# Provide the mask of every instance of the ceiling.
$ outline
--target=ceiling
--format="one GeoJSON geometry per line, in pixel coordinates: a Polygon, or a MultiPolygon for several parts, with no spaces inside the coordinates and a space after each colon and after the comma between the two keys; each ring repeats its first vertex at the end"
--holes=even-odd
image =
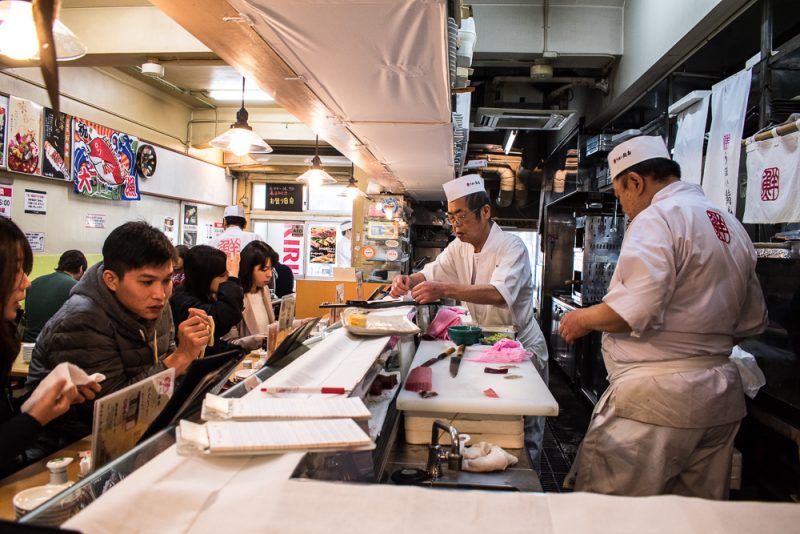
{"type": "MultiPolygon", "coordinates": [[[[453,141],[447,61],[446,0],[362,0],[351,2],[319,0],[194,0],[190,6],[179,0],[62,0],[62,20],[88,44],[91,52],[73,65],[117,68],[176,98],[197,111],[238,107],[238,102],[216,100],[209,95],[212,90],[241,90],[242,74],[247,78],[247,88],[259,87],[274,96],[274,103],[246,102],[251,116],[261,110],[288,114],[309,127],[293,139],[283,139],[276,147],[305,145],[311,155],[314,133],[390,191],[408,190],[421,199],[441,199],[441,183],[453,177],[453,141]],[[163,79],[141,75],[141,63],[155,59],[165,67],[163,79]],[[140,19],[139,26],[154,30],[141,33],[120,31],[123,20],[140,19]],[[242,12],[248,19],[235,22],[242,12]]],[[[476,50],[472,67],[473,106],[495,104],[505,96],[492,82],[501,76],[527,77],[533,64],[542,60],[541,50],[521,54],[518,46],[509,42],[508,49],[486,53],[476,50]]],[[[544,17],[546,27],[559,22],[547,23],[547,13],[575,13],[592,9],[621,9],[625,0],[480,0],[467,3],[486,14],[521,8],[526,16],[544,17]]],[[[549,59],[555,76],[597,78],[606,75],[614,60],[613,54],[595,54],[588,44],[586,52],[561,54],[549,59]]],[[[481,143],[502,143],[504,132],[487,132],[475,137],[481,143]]],[[[525,90],[545,97],[560,85],[543,83],[525,90]]],[[[305,165],[294,149],[289,157],[272,160],[305,165]]],[[[479,25],[479,43],[494,40],[496,32],[482,32],[479,25]]],[[[520,100],[515,82],[510,98],[520,100]]],[[[531,102],[518,107],[535,107],[542,102],[531,102]]],[[[481,24],[492,27],[485,15],[481,24]]]]}

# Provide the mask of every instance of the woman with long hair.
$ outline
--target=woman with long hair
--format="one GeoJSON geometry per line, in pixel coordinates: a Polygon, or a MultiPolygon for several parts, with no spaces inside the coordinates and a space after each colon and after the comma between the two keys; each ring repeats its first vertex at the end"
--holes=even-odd
{"type": "Polygon", "coordinates": [[[190,308],[201,309],[214,320],[214,345],[207,350],[207,355],[222,352],[231,347],[221,339],[230,329],[242,320],[243,293],[238,281],[240,259],[238,254],[228,255],[215,248],[205,245],[200,245],[191,248],[186,255],[184,262],[184,270],[185,278],[183,284],[175,290],[170,300],[173,317],[176,327],[188,317],[190,308]]]}
{"type": "Polygon", "coordinates": [[[41,427],[66,412],[72,403],[93,399],[100,388],[99,384],[77,387],[73,386],[67,387],[65,378],[51,383],[43,382],[33,394],[42,393],[38,400],[23,413],[17,411],[8,390],[8,378],[12,365],[19,353],[21,342],[17,327],[21,310],[19,302],[24,301],[26,289],[31,285],[28,276],[32,268],[33,258],[30,246],[23,232],[9,219],[0,216],[0,305],[2,309],[0,320],[0,379],[4,387],[0,399],[0,465],[0,478],[23,466],[20,456],[26,448],[34,443],[41,427]],[[45,388],[41,393],[39,388],[45,388]]]}
{"type": "Polygon", "coordinates": [[[266,337],[269,325],[275,320],[270,293],[269,283],[273,275],[274,260],[278,256],[269,245],[261,241],[253,241],[244,247],[241,254],[239,281],[244,292],[244,309],[241,323],[228,333],[227,340],[248,350],[253,350],[259,348],[266,337]]]}

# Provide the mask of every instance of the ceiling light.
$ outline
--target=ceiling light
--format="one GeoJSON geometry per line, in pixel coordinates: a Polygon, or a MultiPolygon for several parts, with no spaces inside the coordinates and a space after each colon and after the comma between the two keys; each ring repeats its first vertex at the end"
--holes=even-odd
{"type": "Polygon", "coordinates": [[[516,130],[509,130],[506,132],[503,149],[505,154],[508,155],[515,141],[518,131],[516,130]]]}
{"type": "Polygon", "coordinates": [[[141,71],[143,75],[151,77],[160,78],[164,77],[164,67],[159,63],[157,59],[149,58],[146,62],[141,65],[141,71]]]}
{"type": "Polygon", "coordinates": [[[318,155],[318,135],[315,141],[315,156],[313,157],[310,169],[297,178],[296,181],[305,183],[311,187],[316,187],[322,185],[336,184],[336,180],[325,171],[323,170],[320,159],[318,155]]]}
{"type": "Polygon", "coordinates": [[[348,197],[352,200],[360,196],[366,196],[366,194],[358,188],[358,186],[354,177],[354,165],[351,164],[351,175],[348,181],[348,184],[342,192],[338,196],[348,197]]]}
{"type": "MultiPolygon", "coordinates": [[[[209,98],[220,101],[236,101],[240,98],[240,94],[238,90],[216,89],[208,92],[209,98]]],[[[245,91],[245,96],[247,101],[256,102],[273,102],[274,100],[272,96],[265,92],[258,89],[253,89],[245,91]]]]}
{"type": "MultiPolygon", "coordinates": [[[[31,2],[19,0],[2,0],[0,4],[0,54],[16,60],[39,60],[39,43],[34,21],[31,2]]],[[[55,43],[57,60],[64,61],[77,59],[87,54],[87,48],[62,22],[56,19],[53,25],[53,36],[55,43]]]]}
{"type": "Polygon", "coordinates": [[[243,77],[242,88],[242,104],[240,109],[236,115],[236,123],[232,124],[230,129],[210,141],[210,145],[218,149],[229,151],[240,157],[250,153],[269,153],[273,150],[265,141],[253,132],[247,121],[249,116],[244,106],[245,84],[245,80],[243,77]]]}

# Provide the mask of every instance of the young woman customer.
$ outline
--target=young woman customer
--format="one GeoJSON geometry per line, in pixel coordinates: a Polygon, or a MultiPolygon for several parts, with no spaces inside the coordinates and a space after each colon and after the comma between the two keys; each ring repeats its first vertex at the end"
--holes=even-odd
{"type": "Polygon", "coordinates": [[[0,319],[0,378],[3,388],[0,397],[0,479],[24,465],[21,455],[24,450],[35,442],[41,427],[66,412],[72,403],[93,399],[100,386],[93,383],[89,386],[67,387],[65,378],[51,383],[42,382],[33,395],[41,394],[40,399],[23,413],[16,409],[8,388],[8,378],[13,363],[17,357],[21,346],[21,339],[18,333],[18,319],[21,314],[20,303],[25,297],[25,291],[31,285],[28,276],[32,268],[33,258],[30,246],[23,232],[10,220],[0,216],[0,304],[2,312],[0,319]]]}
{"type": "Polygon", "coordinates": [[[265,338],[270,324],[275,321],[270,294],[269,283],[273,275],[274,260],[278,256],[269,245],[260,241],[252,241],[242,249],[239,281],[244,292],[244,309],[241,323],[231,330],[226,338],[232,343],[238,345],[247,350],[254,350],[260,347],[265,338]]]}
{"type": "Polygon", "coordinates": [[[206,350],[206,354],[220,353],[231,348],[222,338],[230,329],[242,320],[243,292],[238,280],[240,259],[238,254],[226,256],[224,252],[206,245],[191,247],[184,260],[184,270],[185,278],[183,284],[175,290],[170,300],[174,323],[176,327],[188,317],[190,308],[201,309],[214,320],[214,344],[206,350]]]}

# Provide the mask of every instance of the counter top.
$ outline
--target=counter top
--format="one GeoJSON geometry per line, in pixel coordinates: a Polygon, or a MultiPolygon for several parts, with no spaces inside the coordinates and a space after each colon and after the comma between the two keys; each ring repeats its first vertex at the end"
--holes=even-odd
{"type": "MultiPolygon", "coordinates": [[[[474,345],[466,348],[457,377],[451,377],[449,371],[449,357],[430,366],[432,373],[432,390],[438,394],[434,397],[423,398],[416,392],[403,389],[398,396],[397,405],[399,410],[422,412],[437,412],[494,415],[535,415],[554,416],[558,414],[558,404],[541,378],[530,360],[516,364],[517,368],[510,369],[508,374],[519,375],[520,379],[505,379],[505,375],[484,373],[484,368],[488,366],[495,368],[501,365],[470,361],[468,357],[473,357],[490,347],[484,345],[474,345]],[[483,392],[489,387],[497,393],[498,398],[487,397],[483,392]]],[[[436,356],[448,347],[455,346],[451,341],[435,340],[421,342],[411,365],[412,369],[436,356]]]]}

